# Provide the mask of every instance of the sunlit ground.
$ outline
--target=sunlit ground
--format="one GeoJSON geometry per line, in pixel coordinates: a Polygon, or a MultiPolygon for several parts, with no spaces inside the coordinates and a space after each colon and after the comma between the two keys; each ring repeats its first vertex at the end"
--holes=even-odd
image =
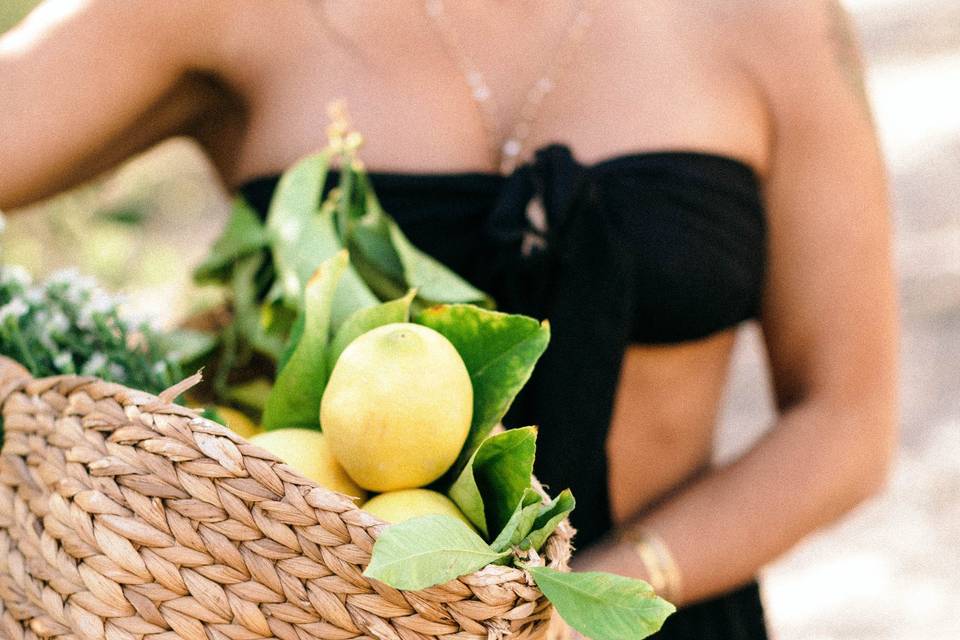
{"type": "MultiPolygon", "coordinates": [[[[904,308],[903,375],[903,446],[888,490],[838,525],[810,539],[765,572],[765,595],[773,628],[779,640],[954,640],[960,637],[960,399],[960,143],[960,4],[953,0],[849,0],[849,5],[862,29],[878,126],[892,175],[897,234],[896,245],[904,308]]],[[[4,261],[24,263],[37,273],[76,263],[114,287],[128,287],[139,310],[159,310],[160,319],[176,318],[205,303],[207,294],[190,288],[188,269],[205,252],[225,216],[224,197],[194,146],[175,140],[137,160],[106,181],[68,195],[11,219],[3,241],[4,261]]],[[[740,343],[718,445],[723,459],[748,446],[771,420],[770,399],[756,395],[765,375],[755,332],[746,330],[740,343]]],[[[31,0],[0,0],[0,27],[25,5],[31,0]]]]}

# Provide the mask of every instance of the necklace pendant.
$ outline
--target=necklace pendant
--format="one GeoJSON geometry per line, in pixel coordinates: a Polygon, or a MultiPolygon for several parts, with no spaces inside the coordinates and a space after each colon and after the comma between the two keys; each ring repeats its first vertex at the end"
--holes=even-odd
{"type": "Polygon", "coordinates": [[[522,142],[513,136],[505,141],[501,147],[500,172],[503,175],[509,175],[517,167],[519,156],[522,150],[522,142]]]}

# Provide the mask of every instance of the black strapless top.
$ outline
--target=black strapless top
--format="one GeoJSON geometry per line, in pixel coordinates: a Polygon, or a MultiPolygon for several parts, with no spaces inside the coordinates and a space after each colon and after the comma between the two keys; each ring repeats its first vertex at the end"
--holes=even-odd
{"type": "MultiPolygon", "coordinates": [[[[758,180],[748,165],[730,158],[695,152],[662,152],[627,155],[589,166],[578,163],[566,147],[554,144],[539,151],[534,160],[508,176],[478,173],[448,174],[371,174],[371,180],[384,207],[414,243],[493,296],[500,309],[551,320],[552,343],[504,422],[509,426],[539,424],[537,476],[555,491],[570,486],[578,502],[573,518],[580,548],[600,538],[610,528],[605,445],[622,358],[629,343],[674,343],[706,337],[754,316],[758,311],[764,277],[766,228],[758,180]],[[531,222],[534,207],[543,212],[546,225],[531,222]]],[[[265,213],[277,182],[276,176],[250,181],[239,190],[255,208],[265,213]]]]}

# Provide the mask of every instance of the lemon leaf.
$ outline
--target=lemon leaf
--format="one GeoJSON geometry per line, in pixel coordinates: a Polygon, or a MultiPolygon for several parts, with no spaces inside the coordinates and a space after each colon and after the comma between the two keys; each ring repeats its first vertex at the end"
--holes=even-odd
{"type": "Polygon", "coordinates": [[[365,576],[378,580],[398,589],[409,590],[418,590],[445,583],[462,575],[469,574],[510,555],[510,551],[497,552],[493,550],[473,531],[462,521],[446,515],[431,515],[411,519],[385,528],[374,545],[370,564],[364,572],[365,576]]]}
{"type": "Polygon", "coordinates": [[[489,306],[489,300],[485,293],[474,287],[436,260],[413,245],[401,231],[394,221],[388,220],[390,238],[402,265],[406,282],[409,287],[417,288],[422,299],[437,302],[464,303],[474,303],[489,306]]]}
{"type": "Polygon", "coordinates": [[[430,307],[416,317],[416,322],[434,329],[446,337],[455,347],[464,361],[471,379],[474,395],[473,415],[469,435],[461,454],[451,473],[456,478],[475,450],[506,413],[516,396],[529,378],[537,361],[547,347],[550,335],[549,325],[526,316],[509,314],[483,309],[472,305],[454,304],[430,307]]]}
{"type": "Polygon", "coordinates": [[[285,367],[281,370],[267,399],[263,415],[263,425],[268,430],[289,427],[319,428],[319,407],[328,376],[326,354],[333,301],[333,295],[348,264],[347,251],[342,251],[335,256],[323,262],[308,283],[304,292],[304,318],[302,334],[285,367]]]}
{"type": "Polygon", "coordinates": [[[344,237],[366,282],[384,299],[394,298],[404,291],[414,288],[418,290],[415,306],[420,309],[437,303],[472,303],[491,308],[492,302],[488,296],[441,263],[419,249],[407,238],[394,220],[383,210],[365,172],[359,171],[352,176],[360,205],[351,210],[353,214],[344,226],[347,230],[344,237]]]}
{"type": "Polygon", "coordinates": [[[536,428],[527,427],[507,431],[486,438],[472,455],[460,474],[447,493],[467,517],[485,536],[501,530],[512,516],[516,506],[530,487],[536,448],[536,428]]]}
{"type": "Polygon", "coordinates": [[[259,377],[247,382],[241,384],[228,387],[227,392],[229,400],[249,409],[262,413],[272,388],[270,381],[264,377],[259,377]]]}
{"type": "Polygon", "coordinates": [[[545,567],[527,567],[537,585],[565,622],[584,635],[595,640],[623,640],[627,638],[640,640],[657,632],[667,617],[675,611],[675,606],[655,595],[649,584],[643,581],[601,572],[566,573],[545,567]]]}
{"type": "Polygon", "coordinates": [[[566,489],[550,502],[542,506],[528,534],[526,534],[520,546],[525,549],[530,548],[538,551],[557,527],[561,521],[571,513],[575,507],[575,500],[571,491],[566,489]]]}
{"type": "Polygon", "coordinates": [[[194,271],[194,280],[199,283],[216,282],[225,282],[229,279],[230,271],[229,267],[237,260],[267,245],[267,233],[257,213],[243,197],[237,197],[233,203],[231,214],[222,234],[215,242],[209,254],[194,271]]]}
{"type": "Polygon", "coordinates": [[[527,488],[507,523],[500,532],[496,538],[491,544],[492,548],[498,551],[503,551],[518,545],[531,531],[535,521],[542,508],[542,497],[535,491],[527,488]]]}
{"type": "MultiPolygon", "coordinates": [[[[336,254],[344,248],[335,226],[335,208],[331,202],[319,205],[330,162],[329,152],[322,152],[303,159],[282,175],[270,205],[266,223],[280,290],[285,304],[293,309],[301,309],[303,288],[320,263],[336,254]]],[[[357,309],[376,305],[379,301],[348,264],[332,307],[332,324],[335,328],[357,309]]]]}

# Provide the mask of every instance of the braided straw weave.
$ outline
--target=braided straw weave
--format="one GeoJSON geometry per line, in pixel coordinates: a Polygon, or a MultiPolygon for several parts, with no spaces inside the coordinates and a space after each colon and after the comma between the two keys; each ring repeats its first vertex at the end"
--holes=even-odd
{"type": "MultiPolygon", "coordinates": [[[[171,401],[198,380],[197,376],[155,396],[88,377],[62,376],[34,380],[16,362],[0,357],[0,402],[6,435],[0,462],[0,636],[7,639],[118,640],[255,640],[266,637],[287,640],[477,640],[545,638],[552,608],[523,570],[495,565],[437,587],[415,592],[401,592],[361,575],[383,523],[358,508],[345,496],[320,488],[262,449],[171,401]]],[[[572,529],[565,522],[548,541],[539,561],[563,570],[570,555],[572,529]]]]}

